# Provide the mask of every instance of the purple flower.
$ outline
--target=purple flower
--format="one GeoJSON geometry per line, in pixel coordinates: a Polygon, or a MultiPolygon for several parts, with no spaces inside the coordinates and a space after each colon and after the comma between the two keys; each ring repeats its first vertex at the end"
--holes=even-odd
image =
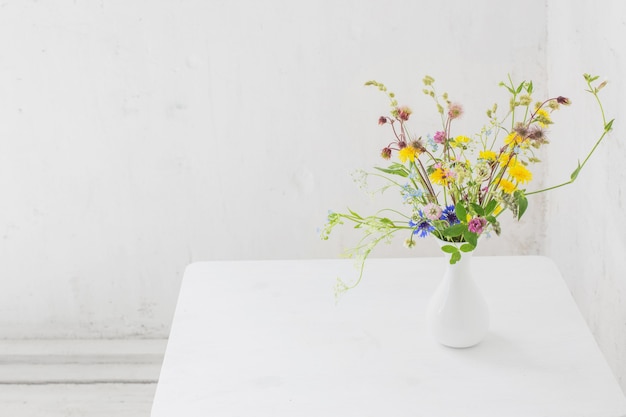
{"type": "Polygon", "coordinates": [[[460,223],[459,219],[458,219],[455,211],[455,207],[454,205],[450,205],[443,209],[440,219],[440,220],[444,220],[448,222],[450,226],[451,225],[452,225],[460,223]]]}
{"type": "Polygon", "coordinates": [[[434,136],[433,138],[434,142],[440,144],[444,144],[445,142],[445,132],[441,131],[437,131],[434,136]]]}
{"type": "Polygon", "coordinates": [[[485,227],[487,223],[486,219],[481,217],[474,217],[469,221],[468,225],[468,229],[469,231],[477,234],[481,234],[484,230],[485,227]]]}

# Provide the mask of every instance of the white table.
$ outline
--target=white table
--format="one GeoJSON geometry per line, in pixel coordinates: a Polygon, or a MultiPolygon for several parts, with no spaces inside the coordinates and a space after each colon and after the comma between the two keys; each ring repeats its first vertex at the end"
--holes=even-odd
{"type": "Polygon", "coordinates": [[[472,417],[625,417],[626,401],[553,262],[543,257],[474,257],[474,277],[483,290],[491,311],[491,331],[482,343],[470,349],[451,349],[439,345],[431,339],[425,327],[426,304],[444,270],[443,258],[369,259],[362,283],[335,303],[333,288],[336,275],[348,279],[357,274],[350,260],[208,262],[192,264],[186,269],[152,411],[152,417],[225,417],[230,416],[307,417],[472,417]]]}

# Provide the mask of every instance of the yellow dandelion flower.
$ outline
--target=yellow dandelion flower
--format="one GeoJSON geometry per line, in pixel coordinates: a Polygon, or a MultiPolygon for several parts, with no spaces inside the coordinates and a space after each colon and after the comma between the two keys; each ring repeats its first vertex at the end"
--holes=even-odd
{"type": "Polygon", "coordinates": [[[535,118],[538,122],[541,127],[545,128],[550,124],[552,124],[552,119],[551,121],[550,114],[544,109],[538,109],[535,115],[535,118]]]}
{"type": "Polygon", "coordinates": [[[429,176],[432,182],[444,186],[446,186],[453,182],[455,178],[455,173],[447,169],[441,168],[437,168],[429,176]]]}
{"type": "Polygon", "coordinates": [[[493,215],[496,216],[500,213],[501,213],[503,209],[501,205],[497,205],[495,209],[494,210],[493,215]]]}
{"type": "Polygon", "coordinates": [[[502,178],[499,182],[498,186],[505,192],[509,194],[511,194],[515,191],[516,187],[512,182],[506,179],[502,178]]]}
{"type": "Polygon", "coordinates": [[[479,154],[479,158],[482,159],[491,161],[495,161],[496,157],[496,153],[490,150],[486,150],[484,151],[480,151],[479,154]]]}
{"type": "Polygon", "coordinates": [[[516,161],[515,157],[511,158],[510,154],[506,153],[502,153],[498,159],[498,163],[499,162],[501,166],[505,166],[508,164],[513,165],[516,161]],[[510,159],[510,163],[509,161],[510,159]]]}
{"type": "Polygon", "coordinates": [[[515,132],[512,132],[508,134],[504,140],[505,145],[509,145],[513,144],[513,146],[522,144],[528,140],[526,139],[525,139],[521,136],[515,132]]]}
{"type": "Polygon", "coordinates": [[[460,135],[456,137],[451,144],[456,147],[463,147],[470,142],[470,138],[466,136],[460,135]]]}
{"type": "Polygon", "coordinates": [[[532,180],[532,174],[522,163],[516,163],[509,168],[509,174],[519,183],[526,183],[532,180]]]}
{"type": "Polygon", "coordinates": [[[414,163],[416,156],[420,155],[419,154],[419,151],[411,146],[407,146],[403,148],[398,152],[398,156],[401,162],[404,163],[408,160],[409,160],[414,163]]]}

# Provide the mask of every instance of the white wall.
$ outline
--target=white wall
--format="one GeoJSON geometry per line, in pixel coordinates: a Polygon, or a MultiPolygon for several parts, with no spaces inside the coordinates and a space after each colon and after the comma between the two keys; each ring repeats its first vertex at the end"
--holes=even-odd
{"type": "Polygon", "coordinates": [[[624,77],[626,70],[626,3],[619,1],[600,2],[588,0],[548,1],[548,76],[553,95],[572,96],[573,104],[562,117],[564,134],[560,140],[550,144],[549,175],[557,183],[559,179],[567,180],[575,167],[577,158],[583,159],[602,131],[602,119],[592,96],[584,92],[585,84],[581,75],[585,72],[602,76],[601,80],[607,79],[610,83],[601,92],[608,120],[615,118],[614,131],[599,148],[574,184],[557,190],[548,195],[544,252],[557,262],[582,312],[622,387],[626,392],[626,256],[626,171],[624,164],[626,157],[626,108],[623,103],[626,92],[624,77]]]}
{"type": "MultiPolygon", "coordinates": [[[[353,241],[341,233],[328,242],[320,242],[317,233],[329,208],[376,208],[352,183],[350,172],[381,162],[376,155],[387,139],[375,122],[388,107],[383,96],[361,84],[372,77],[385,82],[417,110],[414,120],[434,129],[435,112],[420,90],[421,76],[429,74],[466,107],[465,128],[479,128],[485,109],[505,93],[496,85],[509,72],[516,78],[533,78],[545,90],[545,28],[543,0],[511,3],[500,9],[490,0],[469,2],[361,1],[100,1],[8,1],[0,5],[0,326],[0,337],[166,337],[183,268],[193,260],[335,257],[353,241]],[[516,16],[524,30],[512,30],[509,17],[516,16]]],[[[497,243],[486,242],[482,253],[537,253],[541,233],[523,225],[513,225],[497,243]]],[[[412,253],[398,245],[380,250],[379,256],[439,255],[433,242],[424,242],[412,253]]],[[[541,200],[525,225],[541,222],[541,200]]]]}

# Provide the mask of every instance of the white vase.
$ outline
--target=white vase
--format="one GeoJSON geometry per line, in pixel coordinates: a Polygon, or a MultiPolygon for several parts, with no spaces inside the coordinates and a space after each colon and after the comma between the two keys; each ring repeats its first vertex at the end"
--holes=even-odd
{"type": "MultiPolygon", "coordinates": [[[[446,270],[443,278],[430,301],[427,318],[431,334],[440,343],[448,347],[463,348],[473,346],[482,341],[488,331],[489,323],[489,313],[487,304],[479,288],[472,277],[471,266],[472,252],[462,253],[461,260],[454,264],[449,264],[450,254],[446,253],[446,270]]],[[[441,246],[451,243],[445,242],[439,242],[441,246]]]]}

